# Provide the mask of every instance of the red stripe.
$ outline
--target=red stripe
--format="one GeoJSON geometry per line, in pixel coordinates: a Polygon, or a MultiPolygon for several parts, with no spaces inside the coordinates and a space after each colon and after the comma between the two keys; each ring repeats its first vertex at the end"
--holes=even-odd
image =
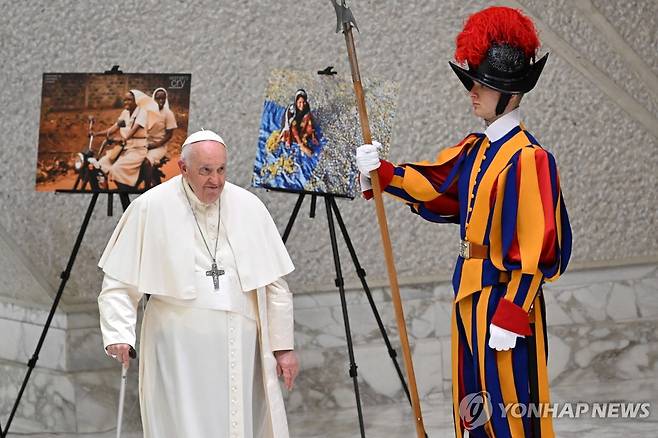
{"type": "Polygon", "coordinates": [[[519,245],[517,235],[515,230],[515,233],[507,255],[507,260],[510,262],[516,263],[520,263],[521,261],[519,245]]]}
{"type": "MultiPolygon", "coordinates": [[[[514,236],[509,250],[507,255],[507,259],[512,262],[520,263],[521,261],[520,251],[517,233],[516,231],[517,227],[515,223],[514,228],[514,236]]],[[[518,206],[520,189],[521,171],[521,155],[519,154],[517,161],[516,187],[517,199],[515,200],[517,203],[517,217],[518,215],[518,206]]],[[[516,217],[514,219],[516,222],[516,217]]]]}
{"type": "Polygon", "coordinates": [[[540,263],[545,264],[552,264],[555,260],[556,236],[556,228],[553,205],[552,188],[549,169],[549,163],[546,151],[538,148],[535,152],[535,159],[537,171],[539,187],[541,197],[544,216],[544,234],[542,250],[540,257],[540,263]]]}
{"type": "Polygon", "coordinates": [[[498,181],[497,178],[493,185],[490,194],[490,209],[493,210],[495,205],[495,203],[497,196],[497,187],[498,181]]]}
{"type": "Polygon", "coordinates": [[[424,206],[429,210],[435,213],[443,215],[455,215],[459,214],[459,203],[457,199],[442,195],[430,201],[424,202],[424,206]]]}
{"type": "MultiPolygon", "coordinates": [[[[452,169],[453,166],[456,159],[453,159],[444,164],[439,165],[423,166],[415,166],[410,166],[417,170],[435,186],[433,187],[438,187],[445,182],[452,169]]],[[[453,183],[453,187],[457,185],[453,183]]]]}

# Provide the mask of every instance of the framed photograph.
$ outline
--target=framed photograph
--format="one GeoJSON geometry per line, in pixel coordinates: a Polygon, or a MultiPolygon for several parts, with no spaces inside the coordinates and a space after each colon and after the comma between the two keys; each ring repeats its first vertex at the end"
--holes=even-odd
{"type": "MultiPolygon", "coordinates": [[[[308,72],[288,70],[274,70],[269,78],[264,101],[257,149],[252,178],[252,186],[276,190],[304,193],[327,194],[353,198],[358,192],[358,172],[355,161],[355,149],[363,143],[353,88],[351,80],[334,75],[320,75],[315,72],[308,72]]],[[[398,91],[397,84],[388,81],[372,80],[363,84],[373,138],[381,142],[383,146],[382,156],[387,154],[398,91]]]]}
{"type": "Polygon", "coordinates": [[[187,136],[189,113],[191,74],[113,74],[91,73],[44,73],[43,78],[36,179],[36,191],[72,190],[89,191],[109,190],[126,191],[146,190],[178,174],[179,147],[187,136]]]}

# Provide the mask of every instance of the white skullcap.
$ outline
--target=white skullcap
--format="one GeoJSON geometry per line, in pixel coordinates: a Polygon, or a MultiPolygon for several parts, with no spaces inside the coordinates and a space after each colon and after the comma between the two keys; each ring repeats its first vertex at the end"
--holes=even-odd
{"type": "Polygon", "coordinates": [[[219,135],[212,131],[202,129],[202,130],[195,132],[186,138],[184,142],[181,147],[181,149],[190,144],[202,141],[213,141],[221,143],[226,146],[223,139],[219,135]]]}

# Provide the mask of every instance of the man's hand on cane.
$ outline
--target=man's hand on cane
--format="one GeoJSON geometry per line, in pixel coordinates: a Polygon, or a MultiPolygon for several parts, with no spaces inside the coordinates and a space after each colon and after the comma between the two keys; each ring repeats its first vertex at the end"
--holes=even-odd
{"type": "Polygon", "coordinates": [[[119,406],[117,416],[117,425],[116,434],[117,438],[121,438],[121,434],[123,419],[123,412],[125,397],[127,374],[131,358],[136,358],[137,354],[133,347],[131,345],[124,343],[110,344],[106,348],[106,354],[111,357],[122,363],[121,381],[119,397],[119,406]]]}
{"type": "Polygon", "coordinates": [[[119,343],[117,344],[112,344],[106,347],[106,354],[111,357],[115,359],[121,363],[128,368],[130,359],[136,357],[135,351],[131,345],[123,343],[119,343]]]}
{"type": "Polygon", "coordinates": [[[289,391],[293,389],[295,379],[299,371],[299,362],[296,353],[292,350],[282,350],[273,352],[277,362],[277,376],[283,376],[285,386],[289,391]]]}

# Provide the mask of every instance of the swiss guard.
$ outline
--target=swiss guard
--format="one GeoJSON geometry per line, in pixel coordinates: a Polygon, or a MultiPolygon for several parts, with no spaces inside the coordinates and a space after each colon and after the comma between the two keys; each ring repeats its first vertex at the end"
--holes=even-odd
{"type": "Polygon", "coordinates": [[[554,437],[551,418],[547,366],[548,353],[545,308],[542,286],[545,281],[554,281],[566,270],[571,250],[571,232],[554,157],[542,147],[521,121],[520,104],[523,96],[534,88],[546,63],[547,54],[538,59],[539,40],[533,22],[520,11],[506,7],[489,7],[470,16],[456,39],[455,63],[450,65],[468,92],[474,115],[484,120],[485,132],[470,134],[455,146],[442,150],[434,162],[414,162],[396,165],[379,158],[376,144],[357,147],[357,164],[361,173],[361,183],[366,199],[372,196],[368,174],[377,169],[383,191],[409,206],[412,212],[431,222],[460,224],[459,251],[453,276],[454,298],[452,322],[452,362],[454,415],[456,436],[461,438],[468,429],[471,438],[554,437]]]}

